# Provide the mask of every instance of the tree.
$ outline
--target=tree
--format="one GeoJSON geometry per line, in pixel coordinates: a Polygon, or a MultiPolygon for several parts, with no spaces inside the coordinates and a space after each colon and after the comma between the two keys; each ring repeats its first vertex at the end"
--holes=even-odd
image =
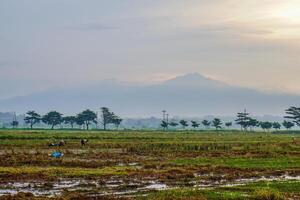
{"type": "Polygon", "coordinates": [[[285,120],[284,121],[282,124],[287,130],[290,130],[295,124],[292,122],[285,120]]]}
{"type": "Polygon", "coordinates": [[[173,121],[174,122],[170,122],[169,125],[175,128],[177,125],[178,127],[178,123],[173,121]]]}
{"type": "Polygon", "coordinates": [[[281,128],[281,124],[278,122],[273,122],[273,124],[272,124],[274,129],[277,130],[279,130],[281,128]]]}
{"type": "Polygon", "coordinates": [[[30,128],[33,129],[33,125],[34,125],[40,122],[41,120],[41,116],[37,113],[34,111],[28,111],[26,114],[25,118],[24,119],[25,123],[30,125],[30,128]]]}
{"type": "Polygon", "coordinates": [[[80,125],[85,125],[86,129],[89,130],[89,126],[93,123],[97,124],[96,118],[97,120],[97,114],[94,112],[88,109],[82,112],[77,115],[77,123],[80,125]]]}
{"type": "Polygon", "coordinates": [[[212,126],[216,128],[217,131],[219,129],[222,128],[221,126],[222,124],[221,120],[218,118],[214,118],[212,122],[212,126]]]}
{"type": "Polygon", "coordinates": [[[167,129],[169,124],[164,120],[161,122],[161,126],[165,131],[167,129]]]}
{"type": "Polygon", "coordinates": [[[180,120],[180,122],[179,122],[181,125],[184,130],[188,125],[188,122],[185,120],[180,120]]]}
{"type": "Polygon", "coordinates": [[[225,126],[228,128],[230,128],[232,126],[232,122],[228,122],[224,124],[226,125],[225,126]]]}
{"type": "Polygon", "coordinates": [[[290,108],[286,110],[287,117],[286,115],[285,118],[290,119],[296,124],[299,126],[300,126],[300,108],[298,107],[290,107],[290,108]]]}
{"type": "Polygon", "coordinates": [[[76,116],[65,116],[67,117],[63,117],[63,122],[66,124],[70,124],[72,129],[73,129],[74,125],[77,121],[76,116]]]}
{"type": "Polygon", "coordinates": [[[51,129],[54,129],[55,126],[61,124],[62,120],[63,120],[62,115],[62,114],[56,111],[51,111],[49,112],[45,115],[43,116],[42,121],[47,124],[51,126],[51,129]]]}
{"type": "Polygon", "coordinates": [[[242,130],[246,131],[249,125],[250,119],[251,119],[249,115],[251,114],[249,113],[247,113],[246,110],[245,111],[241,113],[237,113],[237,119],[235,120],[236,124],[240,125],[241,126],[241,130],[242,130]]]}
{"type": "Polygon", "coordinates": [[[11,123],[12,128],[17,128],[19,124],[18,120],[17,122],[17,117],[15,111],[14,114],[13,121],[11,123]]]}
{"type": "Polygon", "coordinates": [[[119,118],[121,117],[115,116],[113,120],[113,123],[116,127],[118,129],[120,125],[123,120],[124,119],[119,118]]]}
{"type": "Polygon", "coordinates": [[[195,129],[199,127],[201,125],[197,122],[192,120],[191,123],[192,123],[191,126],[195,129]]]}
{"type": "Polygon", "coordinates": [[[250,126],[250,131],[253,131],[256,126],[257,128],[260,124],[260,123],[257,119],[251,118],[249,118],[248,125],[249,128],[250,126]]]}
{"type": "Polygon", "coordinates": [[[19,124],[19,122],[15,120],[14,119],[11,123],[12,128],[17,128],[19,124]]]}
{"type": "Polygon", "coordinates": [[[206,129],[210,129],[209,128],[211,124],[212,123],[207,120],[203,120],[201,123],[204,125],[206,129]]]}
{"type": "Polygon", "coordinates": [[[266,121],[264,122],[260,122],[260,125],[263,130],[269,130],[273,127],[273,123],[266,121]]]}
{"type": "Polygon", "coordinates": [[[101,122],[103,126],[103,130],[106,130],[108,124],[110,124],[114,123],[114,120],[117,116],[112,112],[110,112],[109,108],[105,107],[102,107],[101,109],[102,115],[101,113],[102,118],[102,122],[101,122]]]}
{"type": "Polygon", "coordinates": [[[76,118],[76,124],[82,127],[83,125],[84,127],[85,122],[83,120],[82,116],[77,115],[76,118]]]}

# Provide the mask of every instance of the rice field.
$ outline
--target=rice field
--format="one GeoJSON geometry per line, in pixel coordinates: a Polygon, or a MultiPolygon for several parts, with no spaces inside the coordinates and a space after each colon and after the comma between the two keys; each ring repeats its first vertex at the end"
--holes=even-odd
{"type": "Polygon", "coordinates": [[[154,131],[87,131],[73,130],[0,130],[0,199],[42,199],[64,199],[68,200],[83,199],[300,199],[300,133],[294,132],[283,132],[269,133],[229,131],[178,131],[174,132],[154,131]],[[66,142],[65,146],[49,146],[50,143],[57,143],[62,140],[66,142]],[[59,158],[51,157],[51,153],[56,151],[64,154],[59,158]],[[85,146],[81,145],[81,139],[89,140],[85,146]]]}

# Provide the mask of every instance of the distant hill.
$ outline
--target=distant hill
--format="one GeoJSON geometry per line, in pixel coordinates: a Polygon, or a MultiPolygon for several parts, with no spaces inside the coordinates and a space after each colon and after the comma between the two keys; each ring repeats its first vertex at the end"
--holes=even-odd
{"type": "Polygon", "coordinates": [[[291,105],[299,105],[300,101],[300,96],[285,94],[278,94],[264,93],[253,89],[231,86],[222,82],[204,77],[201,74],[193,73],[171,79],[159,84],[143,86],[145,85],[124,84],[114,80],[104,81],[96,85],[88,86],[83,86],[76,88],[53,89],[25,96],[12,98],[0,101],[0,111],[15,111],[22,114],[28,110],[36,110],[42,113],[52,110],[56,110],[70,114],[77,113],[83,109],[88,108],[96,110],[103,106],[109,107],[114,111],[122,116],[134,117],[155,116],[161,116],[161,109],[166,109],[171,115],[184,116],[224,115],[229,115],[233,116],[236,112],[241,111],[246,108],[255,115],[262,115],[266,114],[275,115],[283,115],[285,109],[291,105]]]}

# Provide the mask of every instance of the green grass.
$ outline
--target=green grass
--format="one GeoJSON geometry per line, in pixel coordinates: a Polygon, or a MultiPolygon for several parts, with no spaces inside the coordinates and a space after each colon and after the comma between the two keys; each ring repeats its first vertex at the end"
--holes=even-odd
{"type": "Polygon", "coordinates": [[[135,167],[124,167],[120,166],[110,167],[98,168],[94,169],[88,168],[83,168],[61,167],[35,167],[24,166],[20,167],[0,167],[0,176],[1,174],[22,175],[27,175],[38,174],[51,177],[93,177],[97,176],[116,175],[126,175],[129,171],[133,171],[135,167]]]}

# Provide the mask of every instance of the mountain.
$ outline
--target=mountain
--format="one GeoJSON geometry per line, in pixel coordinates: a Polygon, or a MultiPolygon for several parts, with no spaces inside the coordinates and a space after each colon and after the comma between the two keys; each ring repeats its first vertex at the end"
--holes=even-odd
{"type": "Polygon", "coordinates": [[[76,88],[53,89],[25,96],[12,98],[0,101],[0,111],[15,111],[19,113],[23,113],[29,110],[35,110],[42,113],[52,110],[56,110],[68,114],[72,114],[77,113],[84,109],[88,108],[96,110],[103,106],[109,107],[114,111],[122,116],[130,117],[161,116],[161,109],[166,109],[171,115],[182,116],[224,115],[234,115],[245,108],[255,115],[262,115],[266,114],[275,115],[283,115],[285,109],[292,105],[298,105],[300,102],[300,96],[284,94],[276,94],[264,93],[253,89],[231,86],[222,82],[204,77],[200,74],[194,73],[181,76],[166,81],[159,84],[151,85],[124,84],[113,80],[103,81],[98,84],[89,86],[83,86],[76,88]]]}

